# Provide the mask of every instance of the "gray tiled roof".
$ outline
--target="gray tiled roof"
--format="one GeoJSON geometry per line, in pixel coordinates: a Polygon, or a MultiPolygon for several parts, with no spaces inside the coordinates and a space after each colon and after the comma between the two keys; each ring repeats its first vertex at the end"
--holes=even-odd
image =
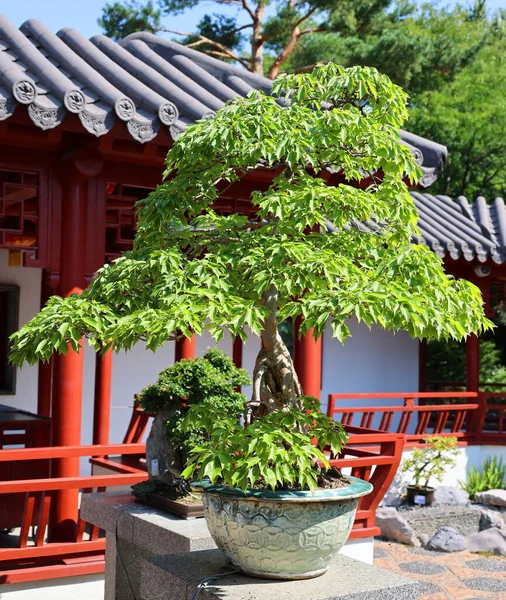
{"type": "Polygon", "coordinates": [[[490,260],[498,264],[506,262],[506,207],[502,198],[497,198],[489,205],[483,197],[478,197],[474,204],[470,204],[466,198],[461,196],[455,201],[444,195],[433,196],[427,193],[411,192],[419,214],[419,226],[421,237],[415,239],[416,242],[425,244],[443,258],[448,257],[455,260],[462,259],[469,261],[476,260],[483,262],[490,260]]]}
{"type": "MultiPolygon", "coordinates": [[[[101,35],[87,39],[74,29],[66,28],[54,34],[40,21],[28,20],[18,29],[4,16],[0,15],[0,120],[9,118],[18,104],[25,104],[31,119],[39,128],[48,129],[58,126],[68,112],[77,114],[84,128],[93,135],[100,136],[108,132],[117,118],[124,121],[132,137],[141,142],[151,141],[163,126],[168,127],[173,137],[193,121],[211,116],[227,101],[238,96],[245,96],[253,89],[271,90],[272,81],[147,32],[132,34],[119,43],[101,35]]],[[[410,147],[423,171],[421,186],[426,187],[436,179],[438,170],[446,158],[446,147],[403,131],[403,141],[410,147]]]]}

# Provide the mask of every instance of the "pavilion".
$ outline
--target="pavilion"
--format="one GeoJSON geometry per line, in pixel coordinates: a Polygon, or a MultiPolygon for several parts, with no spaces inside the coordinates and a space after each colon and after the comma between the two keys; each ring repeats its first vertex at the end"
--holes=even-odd
{"type": "MultiPolygon", "coordinates": [[[[86,360],[87,351],[54,357],[50,363],[16,373],[6,362],[8,334],[38,311],[52,294],[66,295],[83,289],[101,266],[131,247],[135,230],[135,204],[160,182],[165,157],[173,139],[195,120],[209,118],[229,100],[256,90],[270,91],[271,81],[149,33],[136,33],[117,43],[100,34],[88,40],[72,28],[53,33],[39,21],[29,20],[18,29],[5,17],[0,15],[0,388],[6,402],[51,418],[52,446],[77,446],[84,441],[108,445],[111,427],[111,393],[131,406],[132,395],[173,361],[201,354],[208,340],[176,341],[170,355],[157,353],[155,359],[138,347],[129,356],[107,354],[86,360]]],[[[506,247],[506,208],[500,198],[489,206],[481,197],[473,204],[421,192],[435,181],[446,157],[446,147],[403,131],[402,140],[413,153],[424,174],[413,196],[420,215],[420,237],[412,241],[426,244],[443,258],[448,272],[479,284],[488,308],[504,298],[506,247]]],[[[294,341],[295,364],[305,392],[318,397],[338,391],[340,383],[331,364],[343,354],[326,335],[316,342],[308,335],[294,341]]],[[[400,336],[386,340],[405,375],[396,390],[378,375],[364,378],[371,391],[397,392],[423,389],[424,346],[400,336]]],[[[251,191],[266,189],[274,174],[252,172],[221,195],[217,206],[224,212],[249,212],[251,191]]],[[[76,526],[77,490],[63,491],[53,518],[55,541],[71,541],[76,526]]],[[[468,341],[468,391],[478,391],[478,339],[472,335],[468,341]]],[[[254,342],[224,341],[237,364],[248,368],[254,342]]],[[[79,457],[73,456],[54,461],[52,477],[78,477],[79,457]]],[[[386,339],[374,330],[365,346],[359,346],[363,369],[377,360],[375,343],[383,345],[386,339]]],[[[118,438],[125,429],[131,410],[126,408],[112,424],[112,437],[118,438]]],[[[327,183],[334,186],[343,180],[339,172],[328,173],[327,183]]],[[[384,373],[384,363],[373,368],[384,373]]]]}

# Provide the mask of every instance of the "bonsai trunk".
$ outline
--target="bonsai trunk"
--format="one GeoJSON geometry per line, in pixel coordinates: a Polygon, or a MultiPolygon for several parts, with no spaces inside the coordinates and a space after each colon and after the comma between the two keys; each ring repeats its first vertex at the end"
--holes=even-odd
{"type": "Polygon", "coordinates": [[[273,284],[270,289],[263,294],[262,302],[269,310],[269,315],[263,323],[263,330],[261,336],[261,349],[257,357],[253,374],[253,392],[252,397],[248,404],[248,421],[274,411],[288,410],[292,407],[303,407],[298,399],[303,393],[290,354],[278,331],[277,324],[277,312],[279,296],[278,290],[273,284]]]}

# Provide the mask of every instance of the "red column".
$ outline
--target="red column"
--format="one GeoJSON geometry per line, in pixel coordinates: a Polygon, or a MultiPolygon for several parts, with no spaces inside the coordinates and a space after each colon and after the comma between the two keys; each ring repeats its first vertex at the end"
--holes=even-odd
{"type": "Polygon", "coordinates": [[[113,354],[111,348],[103,354],[97,353],[96,358],[94,404],[93,444],[100,444],[104,445],[109,443],[110,413],[110,399],[112,376],[112,358],[113,354]]]}
{"type": "Polygon", "coordinates": [[[467,391],[476,392],[479,390],[479,338],[477,335],[473,334],[466,339],[466,365],[467,369],[466,374],[466,384],[467,391]]]}
{"type": "MultiPolygon", "coordinates": [[[[38,390],[37,413],[40,415],[50,417],[51,415],[51,394],[52,380],[53,362],[52,358],[47,363],[39,362],[38,367],[38,390]]],[[[51,289],[47,282],[47,271],[42,271],[41,294],[41,301],[40,306],[43,308],[51,294],[51,289]]]]}
{"type": "Polygon", "coordinates": [[[306,334],[299,337],[298,333],[300,322],[297,318],[294,328],[294,365],[304,394],[313,396],[320,400],[321,392],[322,352],[322,336],[315,341],[312,334],[313,330],[311,330],[306,334]]]}
{"type": "MultiPolygon", "coordinates": [[[[88,179],[101,171],[103,163],[100,153],[95,149],[90,147],[82,147],[61,163],[62,199],[61,260],[58,294],[64,297],[85,287],[85,243],[86,207],[88,179]]],[[[55,355],[54,360],[53,386],[52,441],[54,446],[75,446],[80,444],[81,431],[83,361],[83,350],[77,353],[69,349],[66,355],[55,355]]],[[[78,515],[78,489],[60,491],[53,496],[49,535],[50,542],[66,542],[75,541],[78,515]]],[[[80,470],[80,457],[68,457],[52,461],[52,477],[78,477],[80,470]]]]}
{"type": "Polygon", "coordinates": [[[427,353],[427,342],[425,338],[419,342],[419,381],[418,392],[425,392],[427,387],[426,371],[427,353]]]}
{"type": "Polygon", "coordinates": [[[175,363],[183,359],[195,359],[195,336],[192,336],[192,338],[188,338],[184,337],[182,339],[175,342],[175,363]]]}
{"type": "Polygon", "coordinates": [[[233,348],[232,357],[234,364],[237,368],[242,368],[243,340],[238,336],[234,338],[233,344],[233,348]]]}

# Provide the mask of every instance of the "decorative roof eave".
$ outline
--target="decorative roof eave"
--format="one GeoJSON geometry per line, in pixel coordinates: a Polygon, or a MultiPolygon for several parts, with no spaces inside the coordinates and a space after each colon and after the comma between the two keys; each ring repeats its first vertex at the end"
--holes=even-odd
{"type": "Polygon", "coordinates": [[[490,261],[496,264],[503,264],[506,260],[506,208],[503,200],[497,197],[492,204],[488,204],[481,196],[471,205],[465,197],[461,196],[455,201],[444,195],[435,196],[418,192],[411,192],[418,211],[420,236],[414,237],[414,242],[426,245],[442,258],[484,263],[490,261]]]}
{"type": "MultiPolygon", "coordinates": [[[[251,90],[271,91],[272,81],[176,43],[148,33],[134,33],[118,43],[102,35],[87,39],[74,29],[65,28],[54,34],[40,21],[28,20],[18,29],[4,16],[0,15],[0,120],[8,119],[18,104],[25,104],[32,122],[42,130],[59,127],[67,112],[76,114],[85,130],[96,137],[110,132],[116,120],[124,121],[131,137],[142,143],[153,141],[162,127],[167,127],[173,138],[186,129],[187,125],[195,120],[210,117],[228,101],[239,96],[245,97],[251,90]]],[[[433,183],[446,157],[445,147],[407,132],[401,132],[402,141],[410,148],[423,172],[420,187],[426,187],[433,183]]]]}

